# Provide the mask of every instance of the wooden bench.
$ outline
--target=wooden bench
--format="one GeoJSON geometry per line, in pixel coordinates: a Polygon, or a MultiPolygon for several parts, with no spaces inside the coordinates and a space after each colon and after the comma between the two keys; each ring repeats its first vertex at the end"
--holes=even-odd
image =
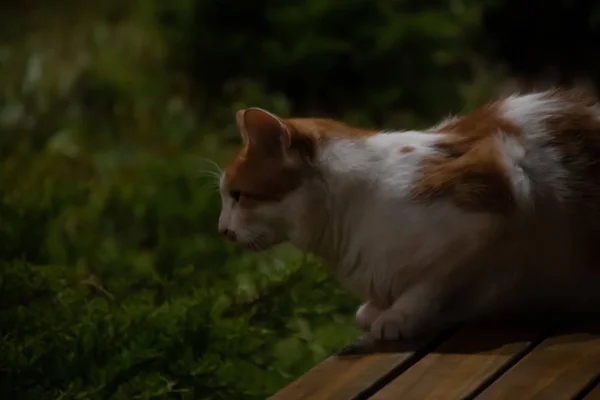
{"type": "Polygon", "coordinates": [[[505,399],[509,400],[528,399],[568,400],[575,399],[600,399],[600,325],[577,325],[569,327],[534,327],[518,326],[501,329],[490,325],[455,329],[419,343],[402,342],[382,344],[367,343],[362,339],[316,366],[294,382],[270,398],[275,400],[318,399],[344,400],[348,399],[401,400],[505,399]]]}

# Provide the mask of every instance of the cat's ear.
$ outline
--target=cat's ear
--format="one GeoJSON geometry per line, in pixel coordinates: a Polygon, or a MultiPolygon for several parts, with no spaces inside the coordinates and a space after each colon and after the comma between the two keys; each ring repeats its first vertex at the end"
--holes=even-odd
{"type": "Polygon", "coordinates": [[[285,155],[291,144],[291,136],[289,131],[285,124],[280,118],[269,112],[255,107],[241,110],[236,113],[236,121],[245,145],[249,151],[253,151],[258,152],[264,155],[285,155]]]}

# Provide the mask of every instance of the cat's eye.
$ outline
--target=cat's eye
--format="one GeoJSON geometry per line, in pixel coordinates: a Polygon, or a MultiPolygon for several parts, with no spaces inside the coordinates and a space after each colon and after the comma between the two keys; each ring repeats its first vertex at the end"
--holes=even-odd
{"type": "Polygon", "coordinates": [[[237,190],[231,190],[229,193],[230,196],[236,204],[242,201],[254,201],[254,202],[258,201],[259,202],[268,200],[264,196],[253,193],[244,192],[237,190]]]}
{"type": "Polygon", "coordinates": [[[230,192],[230,195],[235,202],[239,202],[240,199],[242,195],[241,191],[235,190],[234,190],[230,192]]]}

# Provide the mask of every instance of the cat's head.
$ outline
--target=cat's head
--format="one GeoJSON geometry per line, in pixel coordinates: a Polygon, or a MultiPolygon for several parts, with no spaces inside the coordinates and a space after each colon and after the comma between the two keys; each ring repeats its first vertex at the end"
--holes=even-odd
{"type": "Polygon", "coordinates": [[[314,158],[315,146],[315,138],[298,130],[288,122],[266,111],[256,108],[237,111],[236,118],[238,127],[243,140],[243,146],[235,152],[232,160],[225,169],[220,184],[220,192],[222,200],[222,207],[218,225],[219,231],[231,240],[251,250],[262,250],[289,240],[290,233],[296,223],[295,214],[302,212],[304,200],[303,186],[313,173],[311,162],[314,158]]]}
{"type": "Polygon", "coordinates": [[[243,142],[224,171],[220,184],[222,207],[218,226],[221,233],[231,240],[251,250],[262,250],[294,238],[312,221],[308,211],[313,208],[316,200],[314,183],[318,174],[318,149],[333,138],[340,136],[359,135],[365,133],[332,120],[308,118],[282,119],[267,111],[257,108],[250,108],[236,112],[236,120],[243,142]]]}

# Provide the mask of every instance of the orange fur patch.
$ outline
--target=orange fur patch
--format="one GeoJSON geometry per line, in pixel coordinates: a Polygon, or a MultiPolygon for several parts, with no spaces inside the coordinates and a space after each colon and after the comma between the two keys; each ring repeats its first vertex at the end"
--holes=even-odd
{"type": "Polygon", "coordinates": [[[232,160],[224,170],[225,176],[224,183],[226,190],[232,192],[237,191],[244,194],[239,204],[243,207],[250,207],[265,201],[277,201],[300,185],[303,179],[302,171],[286,166],[281,158],[268,158],[239,149],[234,155],[232,160]]]}
{"type": "Polygon", "coordinates": [[[493,102],[482,107],[464,116],[452,119],[447,122],[442,124],[432,131],[436,133],[452,133],[462,137],[481,138],[485,138],[501,132],[505,134],[517,137],[521,135],[519,127],[509,120],[502,117],[500,113],[500,108],[503,102],[493,102]]]}
{"type": "Polygon", "coordinates": [[[407,154],[415,150],[415,148],[411,146],[404,146],[400,148],[399,152],[402,154],[407,154]]]}
{"type": "MultiPolygon", "coordinates": [[[[294,118],[279,120],[289,135],[289,151],[298,153],[306,162],[302,165],[286,165],[284,157],[272,156],[266,157],[259,152],[254,152],[247,142],[235,153],[232,160],[225,170],[225,187],[230,191],[239,191],[247,195],[239,202],[241,206],[250,207],[263,201],[277,201],[298,187],[306,176],[311,173],[310,162],[314,160],[319,144],[336,138],[365,137],[376,133],[376,131],[354,128],[335,120],[319,118],[294,118]]],[[[238,125],[243,124],[238,113],[238,125]]]]}
{"type": "Polygon", "coordinates": [[[514,200],[511,186],[497,148],[496,133],[502,133],[520,138],[521,133],[518,127],[500,115],[498,103],[492,103],[465,116],[453,119],[429,131],[433,133],[441,133],[445,135],[436,145],[439,154],[425,158],[422,162],[420,176],[416,179],[412,192],[413,198],[420,201],[430,201],[442,198],[447,198],[453,201],[461,208],[471,211],[485,211],[499,213],[508,213],[514,208],[514,200]]]}

